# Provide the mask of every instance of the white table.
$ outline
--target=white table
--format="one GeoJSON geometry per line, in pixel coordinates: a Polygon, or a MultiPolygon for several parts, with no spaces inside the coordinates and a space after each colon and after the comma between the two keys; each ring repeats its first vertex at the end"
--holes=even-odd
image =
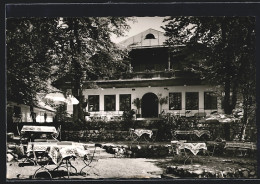
{"type": "MultiPolygon", "coordinates": [[[[73,158],[79,158],[83,160],[88,158],[88,156],[90,153],[90,151],[85,149],[85,148],[84,144],[71,142],[29,142],[28,144],[27,153],[28,159],[31,153],[33,153],[34,159],[33,161],[38,165],[39,165],[37,160],[36,153],[42,152],[47,154],[52,161],[57,166],[52,170],[57,170],[61,167],[65,160],[65,168],[67,168],[68,176],[69,178],[70,173],[69,168],[74,168],[77,174],[77,172],[76,168],[71,164],[70,159],[73,158]]],[[[50,171],[46,166],[50,163],[48,161],[48,163],[40,165],[41,167],[36,170],[34,176],[35,177],[40,170],[44,170],[44,171],[49,173],[50,177],[51,176],[50,171]]],[[[85,168],[85,166],[81,169],[85,168]]]]}

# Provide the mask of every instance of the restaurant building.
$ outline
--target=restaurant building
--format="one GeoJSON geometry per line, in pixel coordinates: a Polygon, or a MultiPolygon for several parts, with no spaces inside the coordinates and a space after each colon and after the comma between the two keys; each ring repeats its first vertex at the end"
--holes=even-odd
{"type": "MultiPolygon", "coordinates": [[[[215,94],[216,88],[213,86],[205,85],[199,77],[193,73],[184,71],[181,66],[181,59],[176,57],[172,54],[174,50],[179,47],[170,48],[164,44],[166,38],[162,32],[153,29],[149,29],[119,43],[120,47],[129,48],[130,63],[128,71],[123,73],[118,79],[114,79],[106,78],[94,81],[98,88],[92,89],[87,87],[87,84],[93,81],[86,81],[83,85],[84,89],[83,94],[88,101],[88,105],[85,110],[90,113],[90,117],[94,116],[111,120],[118,116],[122,115],[124,111],[135,110],[138,118],[158,118],[163,113],[171,113],[178,114],[182,116],[191,116],[201,114],[205,115],[215,111],[221,111],[221,105],[220,101],[215,94]],[[136,105],[138,100],[141,106],[136,105]],[[165,99],[164,101],[160,99],[165,99]]],[[[68,106],[68,110],[73,107],[68,106]]]]}

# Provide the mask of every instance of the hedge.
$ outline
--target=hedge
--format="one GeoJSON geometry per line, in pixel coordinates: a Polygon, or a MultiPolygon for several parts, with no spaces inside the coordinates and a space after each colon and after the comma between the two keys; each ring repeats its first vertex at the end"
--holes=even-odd
{"type": "Polygon", "coordinates": [[[125,135],[127,131],[127,134],[130,128],[138,129],[136,128],[153,129],[157,129],[157,132],[156,139],[160,141],[166,140],[170,140],[171,138],[171,132],[172,128],[168,122],[164,120],[150,121],[144,121],[138,120],[140,121],[112,121],[108,122],[102,121],[94,121],[78,122],[72,123],[74,122],[64,122],[62,125],[62,134],[64,139],[72,138],[73,139],[77,139],[77,136],[79,140],[86,136],[94,138],[95,137],[99,137],[95,139],[104,139],[104,135],[105,136],[109,139],[114,140],[126,140],[130,138],[126,136],[125,135]],[[95,130],[99,132],[95,134],[91,132],[90,130],[95,130]],[[75,135],[64,135],[64,133],[67,134],[73,134],[74,131],[75,135]],[[107,132],[105,131],[116,131],[114,132],[107,132]],[[103,135],[99,135],[102,134],[103,132],[103,135]],[[118,131],[117,133],[115,132],[118,131]],[[84,132],[86,133],[81,133],[84,132]]]}

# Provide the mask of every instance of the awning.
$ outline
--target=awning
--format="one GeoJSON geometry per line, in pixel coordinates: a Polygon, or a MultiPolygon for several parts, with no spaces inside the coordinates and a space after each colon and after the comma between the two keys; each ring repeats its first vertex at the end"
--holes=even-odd
{"type": "Polygon", "coordinates": [[[53,126],[36,126],[28,125],[24,125],[22,129],[21,128],[21,132],[40,132],[53,133],[57,133],[57,131],[55,127],[53,126]]]}
{"type": "Polygon", "coordinates": [[[64,102],[70,105],[76,104],[80,103],[79,102],[74,96],[70,95],[66,98],[62,93],[50,93],[46,95],[45,98],[53,100],[55,102],[64,102]]]}
{"type": "Polygon", "coordinates": [[[66,103],[71,105],[76,104],[80,103],[79,102],[74,96],[71,95],[70,94],[66,100],[66,103]]]}

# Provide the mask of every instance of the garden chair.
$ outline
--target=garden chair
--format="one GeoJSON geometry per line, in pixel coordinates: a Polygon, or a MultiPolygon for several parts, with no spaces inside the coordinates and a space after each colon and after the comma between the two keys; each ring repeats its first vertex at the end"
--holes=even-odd
{"type": "MultiPolygon", "coordinates": [[[[51,160],[49,156],[46,153],[46,158],[49,159],[44,162],[38,162],[37,165],[40,166],[35,172],[32,178],[34,179],[38,179],[42,178],[43,179],[48,179],[46,178],[52,179],[52,172],[54,175],[54,171],[58,172],[58,169],[63,168],[65,168],[67,172],[67,176],[69,179],[72,174],[77,174],[77,170],[72,164],[70,160],[71,159],[75,159],[75,157],[74,156],[70,156],[63,158],[61,162],[55,168],[50,170],[47,166],[51,164],[54,164],[51,160]]],[[[59,174],[59,176],[65,177],[63,176],[59,174]]]]}
{"type": "Polygon", "coordinates": [[[178,141],[171,141],[171,151],[174,156],[178,155],[177,154],[177,145],[178,141]]]}
{"type": "MultiPolygon", "coordinates": [[[[197,161],[201,161],[204,162],[204,158],[203,160],[199,154],[195,155],[189,150],[185,148],[184,150],[183,148],[183,152],[182,155],[183,155],[185,159],[183,163],[185,165],[188,160],[190,160],[190,163],[193,164],[194,160],[197,159],[197,161]]],[[[203,149],[203,154],[205,154],[204,150],[203,149]]]]}
{"type": "Polygon", "coordinates": [[[52,179],[51,171],[45,166],[47,166],[53,163],[45,150],[36,150],[32,147],[34,147],[34,143],[29,142],[27,148],[28,149],[30,148],[31,152],[30,150],[29,152],[24,154],[24,160],[20,163],[17,165],[20,167],[24,167],[28,162],[28,164],[33,163],[34,166],[40,166],[34,173],[32,177],[34,179],[38,179],[40,178],[38,174],[41,173],[41,174],[44,173],[43,175],[45,179],[48,178],[52,179]]]}
{"type": "Polygon", "coordinates": [[[189,158],[190,158],[187,153],[185,147],[184,149],[180,149],[178,148],[183,146],[181,145],[185,142],[178,142],[176,146],[177,147],[176,152],[175,158],[176,157],[178,161],[178,162],[182,162],[183,161],[184,166],[186,162],[189,158]]]}
{"type": "Polygon", "coordinates": [[[208,144],[210,145],[207,145],[208,149],[207,148],[206,155],[207,155],[211,157],[213,157],[215,152],[215,150],[218,145],[219,144],[213,141],[208,141],[208,144]]]}
{"type": "Polygon", "coordinates": [[[88,173],[91,171],[93,171],[94,174],[98,176],[99,174],[97,173],[99,171],[95,168],[99,160],[100,156],[100,150],[96,149],[100,146],[97,144],[95,144],[94,149],[93,151],[92,149],[88,155],[87,154],[83,161],[85,165],[80,171],[80,174],[85,175],[85,174],[89,175],[88,173]],[[86,172],[82,171],[87,167],[86,172]],[[94,171],[98,171],[96,172],[94,171]]]}
{"type": "Polygon", "coordinates": [[[184,149],[178,149],[183,146],[181,145],[185,142],[187,141],[185,140],[180,140],[182,141],[174,140],[176,141],[171,141],[171,145],[172,153],[174,157],[175,158],[176,158],[179,163],[180,161],[180,160],[186,156],[186,153],[184,149]]]}
{"type": "Polygon", "coordinates": [[[19,167],[23,167],[27,162],[32,163],[35,165],[39,165],[38,162],[39,161],[41,161],[41,159],[46,157],[46,153],[45,150],[35,150],[34,147],[34,143],[30,142],[28,142],[27,149],[27,150],[30,149],[31,151],[27,153],[25,151],[23,158],[24,156],[24,160],[20,163],[19,162],[19,167]]]}

